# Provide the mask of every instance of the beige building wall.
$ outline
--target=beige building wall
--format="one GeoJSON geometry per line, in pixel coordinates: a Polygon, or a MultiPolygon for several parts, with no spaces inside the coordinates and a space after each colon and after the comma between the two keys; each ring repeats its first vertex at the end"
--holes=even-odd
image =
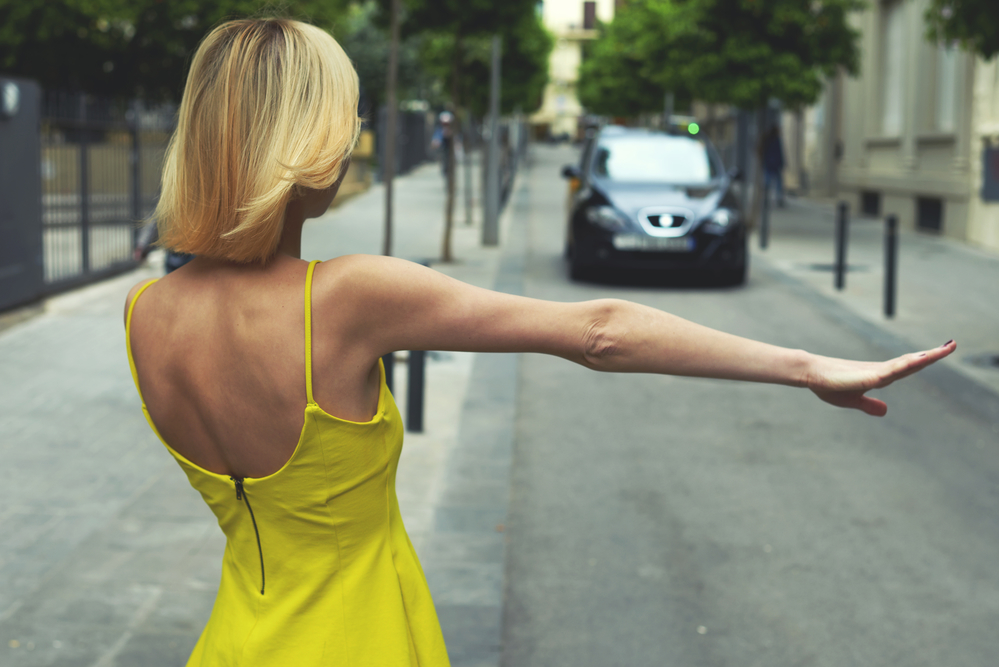
{"type": "Polygon", "coordinates": [[[968,53],[927,41],[923,16],[929,0],[890,0],[870,3],[867,9],[853,16],[854,25],[861,31],[862,66],[858,78],[842,76],[828,84],[822,100],[806,113],[804,153],[812,192],[851,199],[855,211],[898,215],[900,224],[999,249],[999,205],[981,202],[982,166],[981,150],[987,137],[999,138],[999,98],[996,63],[987,64],[968,53]],[[834,161],[837,144],[841,147],[841,159],[834,161]],[[828,167],[831,161],[838,165],[832,173],[828,167]]]}
{"type": "Polygon", "coordinates": [[[999,250],[999,202],[985,202],[979,194],[984,181],[984,164],[981,152],[988,146],[999,147],[999,56],[988,63],[980,59],[975,63],[973,91],[972,126],[973,126],[971,172],[972,195],[969,213],[968,232],[968,241],[992,249],[999,250]]]}
{"type": "MultiPolygon", "coordinates": [[[[541,108],[529,119],[533,125],[546,125],[555,136],[564,133],[572,137],[576,136],[578,119],[583,112],[576,93],[579,66],[582,60],[582,46],[585,41],[596,39],[598,31],[584,29],[584,0],[544,0],[542,7],[543,24],[554,36],[555,44],[550,57],[549,82],[545,90],[541,108]]],[[[614,0],[597,0],[595,4],[596,16],[599,21],[609,24],[614,14],[614,0]]]]}

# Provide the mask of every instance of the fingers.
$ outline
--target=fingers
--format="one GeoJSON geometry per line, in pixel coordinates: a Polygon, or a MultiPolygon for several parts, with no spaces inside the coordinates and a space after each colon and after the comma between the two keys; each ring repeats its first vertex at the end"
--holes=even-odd
{"type": "Polygon", "coordinates": [[[956,342],[952,340],[939,347],[921,352],[908,354],[889,361],[890,369],[887,374],[883,375],[876,388],[882,388],[923,369],[956,351],[956,342]]]}
{"type": "Polygon", "coordinates": [[[878,417],[883,417],[887,412],[887,406],[885,402],[881,400],[866,396],[861,396],[857,406],[856,407],[867,414],[878,417]]]}
{"type": "Polygon", "coordinates": [[[956,343],[952,340],[939,347],[922,352],[907,354],[885,362],[878,368],[879,364],[862,364],[842,361],[842,364],[863,366],[865,379],[855,377],[847,378],[840,377],[836,382],[831,383],[834,388],[828,388],[830,383],[820,383],[811,384],[812,391],[822,400],[838,407],[857,409],[873,416],[882,417],[888,412],[885,401],[864,395],[868,390],[886,387],[896,381],[919,371],[947,356],[956,350],[956,343]]]}

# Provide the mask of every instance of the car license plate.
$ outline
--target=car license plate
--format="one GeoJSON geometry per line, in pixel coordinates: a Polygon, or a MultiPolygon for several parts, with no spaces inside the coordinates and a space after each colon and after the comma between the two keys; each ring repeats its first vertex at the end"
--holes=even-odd
{"type": "Polygon", "coordinates": [[[616,250],[632,251],[687,252],[694,250],[694,239],[688,236],[680,237],[656,237],[633,235],[618,235],[613,238],[613,244],[616,250]]]}

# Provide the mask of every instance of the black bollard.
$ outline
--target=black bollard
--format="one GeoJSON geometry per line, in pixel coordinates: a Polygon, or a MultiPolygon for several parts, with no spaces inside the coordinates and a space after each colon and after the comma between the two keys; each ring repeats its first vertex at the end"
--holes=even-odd
{"type": "Polygon", "coordinates": [[[388,353],[382,357],[382,360],[384,368],[386,384],[390,392],[393,392],[394,380],[394,353],[388,353]]]}
{"type": "Polygon", "coordinates": [[[769,189],[765,187],[764,189],[763,196],[759,244],[761,249],[766,249],[768,246],[769,234],[769,212],[770,204],[769,189]]]}
{"type": "Polygon", "coordinates": [[[425,365],[426,351],[410,351],[408,364],[407,411],[406,427],[409,432],[423,432],[423,427],[425,371],[425,365]]]}
{"type": "Polygon", "coordinates": [[[847,268],[847,248],[848,204],[845,202],[839,202],[837,209],[836,229],[835,266],[835,289],[842,290],[845,284],[845,276],[847,268]]]}
{"type": "Polygon", "coordinates": [[[895,317],[897,263],[897,244],[898,224],[897,215],[889,215],[886,220],[885,253],[884,311],[884,315],[888,318],[895,317]]]}

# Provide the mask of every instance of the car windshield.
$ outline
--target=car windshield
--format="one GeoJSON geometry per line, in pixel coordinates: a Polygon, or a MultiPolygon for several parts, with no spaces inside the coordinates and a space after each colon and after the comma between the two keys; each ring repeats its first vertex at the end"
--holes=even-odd
{"type": "Polygon", "coordinates": [[[660,134],[636,134],[636,135],[601,138],[596,152],[593,169],[595,175],[609,180],[640,183],[659,183],[706,184],[719,175],[705,144],[689,137],[660,134]]]}

